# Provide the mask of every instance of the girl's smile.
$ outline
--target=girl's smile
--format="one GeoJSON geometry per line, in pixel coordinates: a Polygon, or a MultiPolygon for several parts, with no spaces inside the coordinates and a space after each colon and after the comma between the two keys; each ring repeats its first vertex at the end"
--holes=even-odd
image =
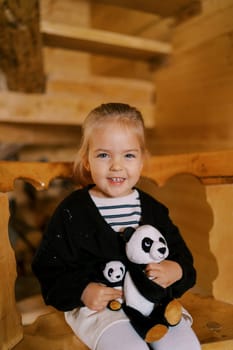
{"type": "Polygon", "coordinates": [[[118,178],[114,177],[112,178],[108,178],[109,180],[110,181],[114,183],[115,184],[120,184],[126,179],[124,178],[116,177],[118,178]]]}
{"type": "Polygon", "coordinates": [[[96,186],[91,190],[92,194],[102,197],[121,197],[129,194],[139,179],[143,164],[143,158],[137,134],[116,123],[109,123],[103,128],[96,128],[90,139],[87,163],[87,168],[91,173],[93,181],[96,186]]]}

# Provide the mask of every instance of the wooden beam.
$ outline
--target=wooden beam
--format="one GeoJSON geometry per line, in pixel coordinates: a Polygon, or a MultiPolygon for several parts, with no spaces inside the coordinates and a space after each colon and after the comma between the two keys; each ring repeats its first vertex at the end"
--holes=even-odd
{"type": "Polygon", "coordinates": [[[195,176],[200,179],[201,182],[205,184],[216,184],[233,183],[233,151],[221,151],[217,152],[205,152],[165,156],[155,156],[150,159],[143,173],[144,176],[155,181],[160,186],[164,185],[168,179],[178,174],[190,174],[195,176]]]}
{"type": "MultiPolygon", "coordinates": [[[[108,77],[91,75],[91,76],[77,78],[74,80],[68,80],[56,78],[48,80],[47,87],[47,94],[61,94],[75,97],[75,99],[79,98],[93,100],[99,99],[101,101],[118,101],[132,105],[139,104],[137,105],[150,104],[156,100],[156,88],[154,83],[146,80],[128,78],[108,77]]],[[[66,64],[69,64],[68,60],[66,64]]]]}
{"type": "Polygon", "coordinates": [[[14,186],[14,181],[18,178],[27,179],[31,183],[38,189],[43,189],[48,188],[50,181],[54,179],[59,177],[68,178],[72,177],[72,170],[73,166],[71,162],[55,162],[51,163],[37,162],[10,162],[0,161],[0,192],[7,192],[13,190],[14,186]],[[9,176],[6,174],[9,173],[9,176]]]}
{"type": "Polygon", "coordinates": [[[42,21],[41,26],[41,30],[42,32],[44,45],[66,49],[84,51],[91,53],[100,54],[144,60],[152,60],[166,56],[171,53],[171,45],[167,43],[148,39],[100,30],[55,23],[42,21]]]}
{"type": "MultiPolygon", "coordinates": [[[[62,125],[66,126],[71,125],[76,126],[80,126],[89,112],[103,101],[103,100],[95,98],[91,99],[64,95],[49,94],[45,95],[35,94],[9,93],[0,93],[0,123],[12,123],[42,125],[62,125]]],[[[150,128],[154,126],[155,122],[155,105],[151,103],[144,104],[134,104],[144,115],[146,126],[150,128]]]]}
{"type": "MultiPolygon", "coordinates": [[[[219,152],[210,152],[196,153],[168,156],[155,156],[150,158],[147,170],[144,170],[143,175],[155,181],[160,185],[165,184],[168,179],[177,174],[190,174],[195,176],[205,183],[209,184],[208,179],[211,179],[210,184],[228,183],[233,183],[233,151],[223,151],[219,152]]],[[[40,189],[46,188],[53,177],[72,177],[72,162],[56,162],[52,163],[32,162],[12,162],[0,161],[0,191],[4,192],[13,190],[15,178],[24,178],[35,182],[36,187],[40,189]]]]}
{"type": "Polygon", "coordinates": [[[24,0],[19,1],[13,0],[0,1],[0,67],[5,74],[8,90],[28,92],[43,92],[45,89],[45,77],[43,65],[41,38],[39,27],[39,0],[24,0]]]}
{"type": "Polygon", "coordinates": [[[94,2],[105,3],[103,4],[129,8],[135,10],[147,12],[155,14],[164,17],[180,17],[181,13],[183,17],[184,12],[189,13],[190,16],[196,14],[200,11],[201,7],[201,0],[168,0],[164,1],[158,0],[133,0],[135,1],[129,0],[94,0],[94,2]]]}
{"type": "MultiPolygon", "coordinates": [[[[1,243],[0,248],[0,278],[1,284],[4,283],[4,289],[1,285],[0,312],[0,339],[1,349],[12,349],[23,337],[23,330],[20,315],[16,307],[15,298],[15,281],[17,276],[15,260],[15,255],[9,240],[9,215],[10,217],[9,208],[9,198],[7,194],[0,193],[0,206],[1,210],[0,231],[1,243]]],[[[0,188],[2,180],[0,175],[0,188]]]]}
{"type": "Polygon", "coordinates": [[[0,143],[20,143],[24,142],[23,146],[34,145],[51,147],[54,146],[58,146],[61,148],[69,147],[71,145],[77,147],[79,143],[80,139],[80,127],[72,125],[67,126],[63,125],[56,125],[25,123],[5,123],[0,122],[0,143]]]}

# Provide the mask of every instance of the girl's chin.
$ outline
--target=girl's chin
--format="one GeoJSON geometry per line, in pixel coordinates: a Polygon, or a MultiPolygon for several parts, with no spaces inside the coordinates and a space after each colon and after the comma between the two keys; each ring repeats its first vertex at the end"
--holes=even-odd
{"type": "Polygon", "coordinates": [[[105,194],[106,196],[114,198],[115,197],[123,197],[128,195],[132,192],[131,188],[130,190],[126,189],[128,190],[123,189],[125,190],[119,188],[115,188],[113,189],[108,191],[107,190],[105,194]]]}

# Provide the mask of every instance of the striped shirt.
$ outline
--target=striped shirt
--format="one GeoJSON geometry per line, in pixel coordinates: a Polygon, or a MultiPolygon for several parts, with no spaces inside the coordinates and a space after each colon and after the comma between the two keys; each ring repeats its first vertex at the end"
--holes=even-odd
{"type": "Polygon", "coordinates": [[[130,226],[136,228],[139,224],[141,217],[141,207],[139,195],[136,189],[128,195],[123,197],[105,198],[96,197],[91,195],[91,197],[98,209],[100,213],[109,225],[117,232],[122,232],[125,228],[130,226]]]}

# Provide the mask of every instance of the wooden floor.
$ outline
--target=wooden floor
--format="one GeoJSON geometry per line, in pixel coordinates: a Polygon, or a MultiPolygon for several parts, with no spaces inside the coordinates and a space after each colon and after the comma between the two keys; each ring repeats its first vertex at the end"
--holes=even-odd
{"type": "MultiPolygon", "coordinates": [[[[19,302],[18,306],[22,314],[22,318],[24,325],[24,338],[13,350],[42,350],[46,349],[59,350],[87,350],[87,347],[78,340],[64,321],[63,313],[55,311],[53,308],[45,306],[40,296],[35,296],[23,302],[19,302]],[[35,311],[31,312],[32,308],[35,311]]],[[[187,292],[182,298],[182,303],[190,312],[194,319],[193,327],[201,342],[202,346],[202,350],[233,350],[233,305],[228,304],[214,300],[210,297],[202,297],[187,292]]]]}

